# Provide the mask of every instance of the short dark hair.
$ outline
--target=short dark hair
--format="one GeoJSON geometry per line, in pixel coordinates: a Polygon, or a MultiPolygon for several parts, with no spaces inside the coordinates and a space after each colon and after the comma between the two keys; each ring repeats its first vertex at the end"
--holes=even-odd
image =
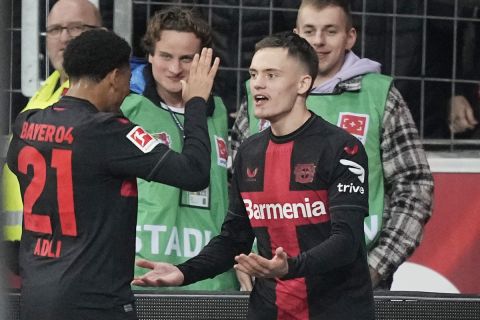
{"type": "Polygon", "coordinates": [[[83,78],[88,78],[99,83],[108,73],[117,68],[128,66],[131,52],[131,47],[125,40],[114,33],[103,29],[94,29],[83,33],[70,41],[65,50],[63,66],[66,73],[71,80],[83,78]]]}
{"type": "Polygon", "coordinates": [[[203,19],[199,13],[193,9],[189,9],[177,7],[171,7],[157,12],[149,19],[146,32],[143,38],[142,46],[149,54],[153,54],[155,49],[156,42],[160,40],[162,31],[167,30],[171,30],[181,32],[192,32],[201,42],[201,47],[211,47],[212,39],[211,29],[207,22],[203,19]]]}
{"type": "Polygon", "coordinates": [[[347,29],[349,29],[353,27],[352,17],[350,9],[349,1],[347,0],[302,0],[301,4],[300,5],[299,10],[304,7],[309,6],[311,6],[318,10],[321,10],[329,6],[338,7],[340,7],[345,14],[346,20],[346,25],[347,29]]]}
{"type": "Polygon", "coordinates": [[[289,56],[298,59],[306,68],[309,74],[312,78],[312,87],[318,72],[318,57],[312,46],[303,38],[291,31],[287,31],[285,32],[277,33],[266,37],[260,41],[255,46],[255,52],[265,48],[286,48],[289,56]]]}

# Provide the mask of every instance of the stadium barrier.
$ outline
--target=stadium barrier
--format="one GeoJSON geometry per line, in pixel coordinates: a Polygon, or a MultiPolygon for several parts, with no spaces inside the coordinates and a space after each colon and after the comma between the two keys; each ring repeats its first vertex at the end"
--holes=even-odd
{"type": "MultiPolygon", "coordinates": [[[[223,320],[246,319],[249,293],[238,292],[216,293],[209,292],[173,291],[168,292],[148,291],[135,291],[138,316],[140,320],[194,320],[198,319],[213,320],[223,320]]],[[[377,320],[461,320],[480,319],[480,296],[472,295],[394,291],[375,291],[375,311],[377,320]]],[[[16,291],[8,294],[9,305],[7,315],[7,320],[19,320],[19,311],[20,293],[16,291]]]]}

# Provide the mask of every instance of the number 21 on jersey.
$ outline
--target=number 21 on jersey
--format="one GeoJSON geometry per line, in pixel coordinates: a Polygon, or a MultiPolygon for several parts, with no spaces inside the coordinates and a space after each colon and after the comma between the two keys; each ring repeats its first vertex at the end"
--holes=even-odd
{"type": "MultiPolygon", "coordinates": [[[[51,212],[41,214],[33,212],[33,207],[44,191],[47,180],[47,162],[45,158],[38,150],[31,146],[25,146],[20,151],[18,157],[18,170],[22,173],[26,175],[30,165],[33,170],[33,175],[32,179],[25,190],[24,199],[24,225],[26,230],[46,234],[52,234],[51,212]]],[[[56,170],[56,175],[58,212],[62,235],[69,236],[77,236],[77,230],[74,204],[72,174],[72,151],[64,149],[52,149],[51,163],[50,167],[56,170]]]]}

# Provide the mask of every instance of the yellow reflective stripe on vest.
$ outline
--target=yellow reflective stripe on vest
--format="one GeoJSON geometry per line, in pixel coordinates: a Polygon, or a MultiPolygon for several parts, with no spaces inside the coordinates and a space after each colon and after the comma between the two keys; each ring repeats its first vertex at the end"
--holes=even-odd
{"type": "Polygon", "coordinates": [[[17,211],[19,212],[4,212],[4,217],[3,221],[4,225],[4,240],[12,241],[16,240],[20,240],[21,236],[22,226],[23,212],[21,211],[17,211]]]}
{"type": "Polygon", "coordinates": [[[22,211],[10,212],[6,211],[8,212],[4,212],[4,221],[3,219],[4,226],[9,226],[22,225],[23,213],[22,211]]]}

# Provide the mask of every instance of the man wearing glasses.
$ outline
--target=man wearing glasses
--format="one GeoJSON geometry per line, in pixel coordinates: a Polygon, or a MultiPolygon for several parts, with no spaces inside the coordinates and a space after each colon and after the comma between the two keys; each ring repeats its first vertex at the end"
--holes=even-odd
{"type": "Polygon", "coordinates": [[[38,108],[43,108],[57,101],[68,86],[67,77],[63,69],[63,52],[70,40],[87,30],[101,27],[102,23],[100,14],[97,8],[89,0],[59,0],[52,8],[47,19],[46,34],[47,54],[50,60],[51,64],[55,70],[40,89],[30,100],[25,109],[38,108]]]}
{"type": "MultiPolygon", "coordinates": [[[[102,27],[102,19],[99,11],[89,0],[60,0],[55,3],[50,12],[47,19],[46,34],[47,54],[55,71],[45,80],[42,86],[29,101],[23,111],[31,109],[39,108],[43,109],[56,102],[65,94],[69,86],[69,82],[63,68],[63,53],[69,41],[87,30],[102,27]]],[[[3,210],[7,223],[4,228],[4,240],[7,240],[7,250],[12,259],[9,259],[10,269],[18,274],[18,242],[21,236],[22,218],[23,207],[18,183],[16,178],[9,169],[5,166],[3,172],[3,210]]],[[[11,285],[16,286],[15,282],[11,285]]]]}

